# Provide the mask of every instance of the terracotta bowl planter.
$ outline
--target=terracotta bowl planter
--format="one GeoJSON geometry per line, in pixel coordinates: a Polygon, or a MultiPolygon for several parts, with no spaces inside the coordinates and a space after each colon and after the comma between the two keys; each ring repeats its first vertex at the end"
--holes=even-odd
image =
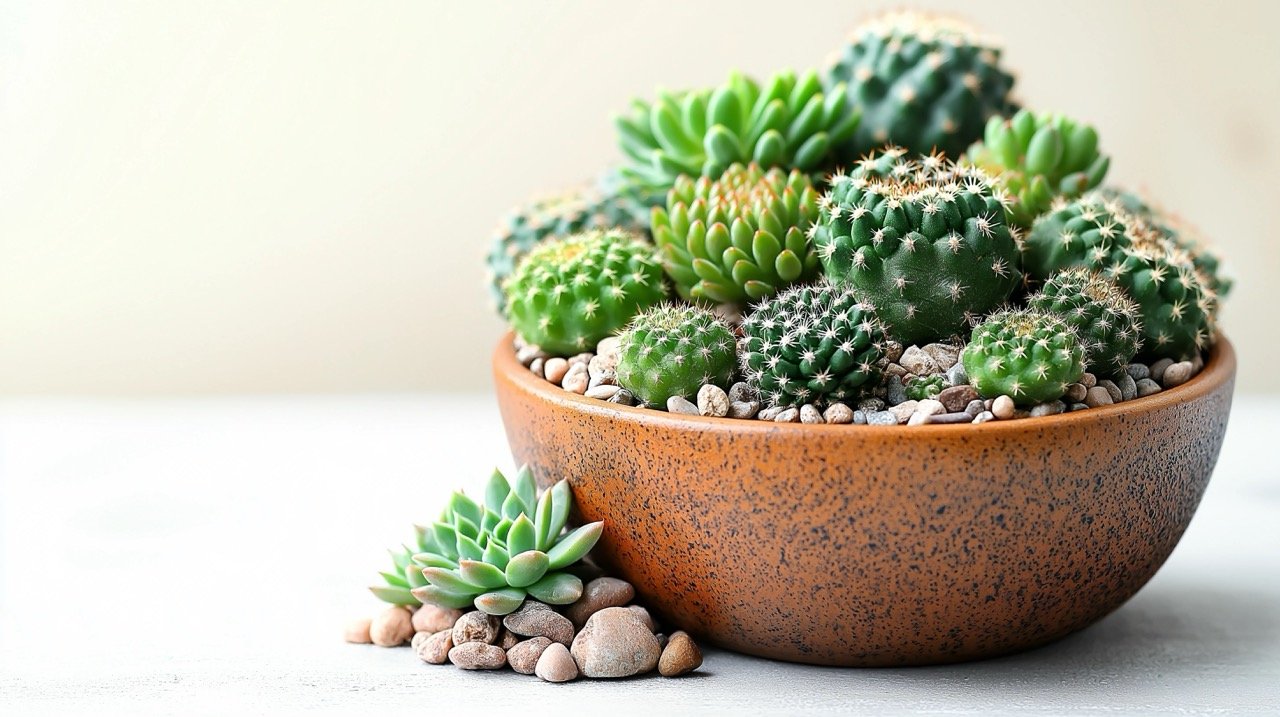
{"type": "Polygon", "coordinates": [[[570,394],[532,375],[515,360],[509,336],[500,341],[492,361],[501,411],[515,461],[530,464],[544,486],[563,476],[571,480],[582,519],[607,521],[598,552],[611,570],[634,583],[644,601],[668,622],[720,646],[765,657],[818,664],[870,666],[942,663],[990,657],[1041,645],[1090,625],[1121,605],[1150,579],[1172,551],[1191,519],[1218,457],[1230,410],[1236,365],[1231,344],[1221,340],[1202,373],[1180,387],[1123,404],[1052,417],[982,424],[905,427],[800,425],[684,416],[614,405],[570,394]]]}

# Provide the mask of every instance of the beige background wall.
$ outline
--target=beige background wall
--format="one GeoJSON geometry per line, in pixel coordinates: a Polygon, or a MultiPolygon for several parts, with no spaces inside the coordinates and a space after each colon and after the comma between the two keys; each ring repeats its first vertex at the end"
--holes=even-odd
{"type": "MultiPolygon", "coordinates": [[[[734,66],[754,73],[820,63],[862,14],[885,3],[815,2],[713,2],[566,2],[230,2],[0,3],[0,393],[125,393],[472,389],[487,386],[487,354],[501,326],[487,311],[480,263],[495,219],[529,194],[586,179],[615,157],[608,113],[656,86],[712,83],[734,66]]],[[[1006,40],[1021,97],[1032,106],[1069,111],[1098,125],[1117,180],[1144,187],[1203,226],[1231,258],[1239,286],[1227,309],[1226,325],[1243,353],[1243,389],[1280,390],[1280,378],[1263,363],[1280,352],[1275,277],[1279,272],[1280,154],[1280,2],[964,2],[963,14],[1006,40]]]]}

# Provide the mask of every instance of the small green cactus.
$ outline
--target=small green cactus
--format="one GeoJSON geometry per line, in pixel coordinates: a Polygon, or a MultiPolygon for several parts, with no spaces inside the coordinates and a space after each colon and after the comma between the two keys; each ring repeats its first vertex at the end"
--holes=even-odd
{"type": "Polygon", "coordinates": [[[1049,278],[1039,292],[1028,299],[1029,308],[1045,313],[1052,313],[1062,318],[1075,329],[1085,348],[1087,370],[1099,375],[1113,376],[1122,372],[1140,348],[1143,335],[1139,308],[1114,281],[1094,271],[1079,266],[1060,271],[1049,278]]]}
{"type": "Polygon", "coordinates": [[[835,161],[834,148],[848,139],[856,127],[859,116],[848,105],[843,85],[836,85],[825,92],[816,73],[811,72],[799,77],[789,71],[776,74],[763,86],[738,73],[732,73],[726,83],[714,89],[676,93],[660,92],[654,102],[634,101],[631,114],[615,118],[623,153],[629,162],[622,170],[635,190],[666,192],[680,175],[718,177],[733,163],[754,162],[765,168],[776,167],[812,172],[824,169],[835,161]]]}
{"type": "Polygon", "coordinates": [[[512,484],[497,470],[490,479],[482,505],[456,492],[439,519],[429,526],[417,526],[417,552],[394,552],[398,573],[382,573],[387,584],[370,588],[376,597],[392,603],[407,605],[425,603],[447,608],[474,607],[489,614],[502,615],[518,609],[527,595],[547,604],[570,604],[582,596],[582,579],[563,571],[587,555],[604,530],[601,522],[591,523],[562,535],[572,506],[572,493],[566,481],[561,481],[538,497],[531,472],[523,467],[512,484]]]}
{"type": "Polygon", "coordinates": [[[982,170],[969,165],[954,164],[935,154],[907,160],[901,148],[891,148],[863,159],[850,175],[833,176],[829,193],[823,197],[813,239],[829,280],[855,285],[875,308],[891,337],[904,344],[920,344],[959,335],[982,314],[1003,303],[1020,280],[1018,249],[1014,231],[1005,223],[1004,196],[982,170]]]}
{"type": "Polygon", "coordinates": [[[907,383],[905,387],[905,393],[908,399],[915,400],[935,399],[946,386],[946,376],[942,374],[931,374],[926,376],[914,376],[907,383]]]}
{"type": "Polygon", "coordinates": [[[710,383],[724,388],[731,382],[736,366],[736,340],[729,328],[711,312],[700,307],[684,305],[662,305],[650,309],[635,317],[620,338],[620,353],[617,368],[617,384],[630,391],[646,406],[663,407],[670,397],[694,398],[702,385],[710,383]]]}
{"type": "Polygon", "coordinates": [[[1036,113],[1023,109],[1009,118],[993,117],[988,120],[983,140],[969,149],[969,159],[993,175],[1012,197],[1007,209],[1010,222],[1024,229],[1030,227],[1036,217],[1048,210],[1056,197],[1075,198],[1098,185],[1108,172],[1110,157],[1098,153],[1098,135],[1094,128],[1059,114],[1036,113]]]}
{"type": "Polygon", "coordinates": [[[849,103],[861,111],[862,119],[843,153],[849,157],[859,157],[892,142],[915,153],[943,152],[955,158],[980,137],[990,116],[1011,114],[1015,108],[1009,96],[1015,78],[999,65],[1001,49],[956,19],[913,12],[898,12],[877,16],[855,29],[850,43],[839,53],[824,77],[829,84],[846,83],[849,103]]]}
{"type": "Polygon", "coordinates": [[[788,173],[776,168],[765,172],[757,165],[734,164],[717,178],[680,176],[668,196],[666,209],[655,208],[651,217],[655,242],[662,252],[664,268],[683,299],[741,305],[773,294],[790,283],[812,281],[822,269],[806,233],[818,216],[817,195],[807,175],[795,169],[788,173]]]}
{"type": "Polygon", "coordinates": [[[1114,252],[1133,243],[1133,233],[1149,231],[1148,226],[1124,210],[1119,204],[1096,192],[1092,192],[1072,201],[1057,200],[1050,211],[1037,218],[1023,244],[1023,267],[1029,279],[1042,282],[1061,269],[1074,266],[1098,269],[1111,264],[1114,252]]]}
{"type": "Polygon", "coordinates": [[[877,363],[883,356],[885,340],[883,329],[872,308],[861,300],[854,289],[826,284],[793,287],[759,304],[743,321],[739,352],[742,372],[770,406],[790,406],[808,403],[820,404],[851,398],[878,375],[877,363]]]}
{"type": "Polygon", "coordinates": [[[636,235],[618,230],[588,232],[543,242],[528,253],[504,286],[510,324],[524,340],[554,354],[569,354],[585,350],[622,328],[640,311],[664,300],[666,295],[661,268],[654,247],[636,235]]]}
{"type": "Polygon", "coordinates": [[[972,385],[983,398],[991,398],[1006,394],[1020,406],[1051,401],[1062,397],[1070,384],[1078,382],[1083,377],[1085,350],[1074,329],[1063,319],[1053,314],[1027,309],[996,312],[975,328],[971,340],[961,353],[961,361],[972,385]]]}

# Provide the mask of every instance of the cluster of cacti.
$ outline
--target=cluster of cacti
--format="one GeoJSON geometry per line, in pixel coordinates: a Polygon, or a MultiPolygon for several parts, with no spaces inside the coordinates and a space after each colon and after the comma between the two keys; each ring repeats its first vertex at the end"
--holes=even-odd
{"type": "Polygon", "coordinates": [[[552,605],[570,604],[582,596],[583,582],[565,569],[582,559],[598,541],[604,525],[597,521],[563,533],[573,503],[568,483],[561,481],[538,497],[532,473],[523,467],[512,484],[497,470],[490,479],[483,503],[477,503],[461,493],[455,493],[440,518],[429,526],[417,526],[417,552],[392,552],[398,572],[382,574],[388,584],[370,588],[378,598],[397,604],[429,603],[446,608],[474,607],[492,615],[503,615],[518,609],[527,596],[552,605]]]}
{"type": "Polygon", "coordinates": [[[728,386],[736,368],[736,338],[727,325],[708,310],[696,306],[668,304],[652,308],[636,316],[620,337],[619,358],[616,371],[618,384],[629,391],[644,405],[664,407],[670,397],[692,398],[704,384],[728,386]]]}
{"type": "Polygon", "coordinates": [[[1098,134],[1093,127],[1075,121],[1061,114],[1037,113],[1022,109],[1010,118],[992,117],[987,123],[983,140],[970,148],[968,155],[971,161],[990,172],[1011,197],[1007,209],[1010,222],[1025,229],[1059,197],[1074,198],[1099,185],[1107,173],[1111,158],[1098,152],[1098,134]]]}
{"type": "Polygon", "coordinates": [[[947,385],[945,374],[930,374],[923,376],[913,376],[905,385],[905,395],[912,400],[935,399],[947,385]]]}
{"type": "Polygon", "coordinates": [[[743,373],[771,406],[788,406],[806,403],[820,404],[832,400],[842,400],[856,396],[861,388],[877,376],[877,363],[883,355],[885,338],[883,329],[872,307],[862,300],[855,289],[827,284],[791,288],[763,302],[743,320],[739,354],[743,373]]]}
{"type": "Polygon", "coordinates": [[[1141,347],[1143,333],[1139,308],[1114,281],[1095,271],[1080,267],[1072,267],[1050,276],[1038,293],[1028,299],[1028,308],[1061,317],[1076,330],[1085,350],[1087,370],[1098,375],[1109,376],[1121,373],[1141,347]]]}
{"type": "Polygon", "coordinates": [[[818,196],[808,176],[796,169],[788,173],[776,168],[765,171],[758,165],[734,164],[718,177],[679,176],[668,196],[666,209],[654,208],[652,219],[653,237],[662,254],[663,265],[681,297],[687,300],[737,304],[762,299],[795,282],[812,281],[820,271],[820,263],[806,235],[818,215],[818,196]]]}
{"type": "Polygon", "coordinates": [[[1007,395],[1019,404],[1042,403],[1060,398],[1071,384],[1080,380],[1084,372],[1085,348],[1072,326],[1055,314],[1028,309],[996,312],[973,330],[972,338],[961,354],[961,361],[973,387],[986,399],[1007,395]]]}

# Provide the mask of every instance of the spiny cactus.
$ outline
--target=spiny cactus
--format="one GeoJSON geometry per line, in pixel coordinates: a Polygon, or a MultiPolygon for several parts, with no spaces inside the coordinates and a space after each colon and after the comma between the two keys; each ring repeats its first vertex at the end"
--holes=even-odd
{"type": "MultiPolygon", "coordinates": [[[[537,498],[534,479],[528,468],[521,468],[513,485],[497,470],[489,480],[483,505],[455,492],[440,519],[429,526],[417,527],[418,551],[405,566],[406,576],[417,570],[421,576],[389,590],[382,585],[371,589],[378,598],[405,605],[409,599],[448,608],[474,607],[489,614],[502,615],[518,609],[527,595],[545,603],[557,605],[573,603],[582,595],[582,580],[563,570],[582,559],[598,541],[604,527],[602,522],[588,524],[562,535],[572,506],[572,494],[566,481],[561,481],[537,498]]],[[[390,584],[391,576],[383,574],[390,584]]]]}
{"type": "Polygon", "coordinates": [[[1098,152],[1098,135],[1094,128],[1061,115],[1020,110],[1010,118],[994,117],[988,119],[983,140],[969,149],[969,159],[993,175],[1012,197],[1007,209],[1011,223],[1028,229],[1036,217],[1048,210],[1056,197],[1074,198],[1097,186],[1105,178],[1111,158],[1098,152]]]}
{"type": "Polygon", "coordinates": [[[676,93],[660,92],[653,102],[636,100],[629,115],[615,118],[622,150],[630,161],[623,171],[636,191],[668,191],[679,175],[718,177],[733,163],[754,162],[766,168],[774,166],[814,173],[836,161],[833,148],[849,139],[856,127],[859,116],[848,106],[843,85],[835,85],[825,92],[815,72],[798,77],[789,71],[776,74],[763,86],[736,72],[720,87],[676,93]]]}
{"type": "Polygon", "coordinates": [[[942,374],[931,374],[926,376],[914,376],[907,383],[905,387],[905,393],[908,399],[916,400],[935,399],[946,386],[946,376],[942,374]]]}
{"type": "Polygon", "coordinates": [[[1001,304],[1020,281],[1017,244],[1014,231],[1005,223],[1002,191],[993,186],[989,176],[973,166],[954,164],[935,154],[908,160],[902,148],[890,148],[862,159],[851,174],[832,176],[830,191],[820,201],[820,219],[814,226],[814,242],[829,280],[856,285],[876,310],[892,338],[905,344],[919,344],[960,334],[976,317],[1001,304]]]}
{"type": "Polygon", "coordinates": [[[640,311],[665,299],[661,268],[654,247],[636,235],[617,230],[588,232],[543,242],[524,257],[504,286],[509,322],[524,340],[554,354],[570,354],[587,349],[621,328],[640,311]]]}
{"type": "Polygon", "coordinates": [[[843,154],[855,158],[891,142],[919,154],[937,150],[958,157],[971,143],[979,139],[989,116],[1012,114],[1015,108],[1009,95],[1015,78],[999,66],[1001,49],[956,19],[913,12],[898,12],[878,16],[856,28],[848,45],[836,56],[824,78],[830,84],[846,83],[849,103],[861,110],[862,118],[843,154]]]}
{"type": "Polygon", "coordinates": [[[1053,314],[1027,309],[996,312],[975,328],[971,340],[961,354],[961,361],[972,385],[983,398],[993,398],[1006,394],[1018,404],[1026,405],[1056,400],[1065,393],[1068,385],[1079,381],[1083,377],[1085,350],[1074,329],[1063,319],[1053,314]]]}
{"type": "Polygon", "coordinates": [[[1116,249],[1132,245],[1134,233],[1149,232],[1149,227],[1123,209],[1119,204],[1096,192],[1092,192],[1072,201],[1056,200],[1050,211],[1040,216],[1034,223],[1023,244],[1023,268],[1030,279],[1041,282],[1061,269],[1074,266],[1097,269],[1109,265],[1116,249]]]}
{"type": "Polygon", "coordinates": [[[736,367],[736,340],[730,329],[711,312],[700,307],[683,305],[662,305],[648,310],[635,317],[620,338],[620,353],[617,369],[618,384],[630,391],[646,405],[662,408],[673,395],[692,399],[704,383],[724,387],[729,386],[736,367]]]}
{"type": "Polygon", "coordinates": [[[1121,373],[1141,347],[1142,331],[1139,308],[1114,281],[1092,270],[1074,266],[1051,276],[1038,293],[1028,299],[1029,308],[1045,313],[1052,313],[1062,318],[1076,330],[1085,350],[1086,369],[1096,374],[1109,376],[1121,373]]]}
{"type": "Polygon", "coordinates": [[[740,305],[769,296],[791,283],[812,280],[820,273],[821,266],[806,233],[818,215],[817,194],[806,174],[794,169],[789,174],[777,168],[765,172],[757,165],[733,165],[717,178],[680,176],[669,194],[666,209],[655,208],[651,217],[655,242],[662,251],[663,265],[682,298],[740,305]]]}
{"type": "Polygon", "coordinates": [[[885,335],[872,307],[862,301],[852,288],[820,284],[794,287],[760,303],[743,321],[739,354],[743,374],[771,406],[789,406],[807,403],[819,404],[851,398],[877,375],[876,363],[883,357],[885,335]]]}

